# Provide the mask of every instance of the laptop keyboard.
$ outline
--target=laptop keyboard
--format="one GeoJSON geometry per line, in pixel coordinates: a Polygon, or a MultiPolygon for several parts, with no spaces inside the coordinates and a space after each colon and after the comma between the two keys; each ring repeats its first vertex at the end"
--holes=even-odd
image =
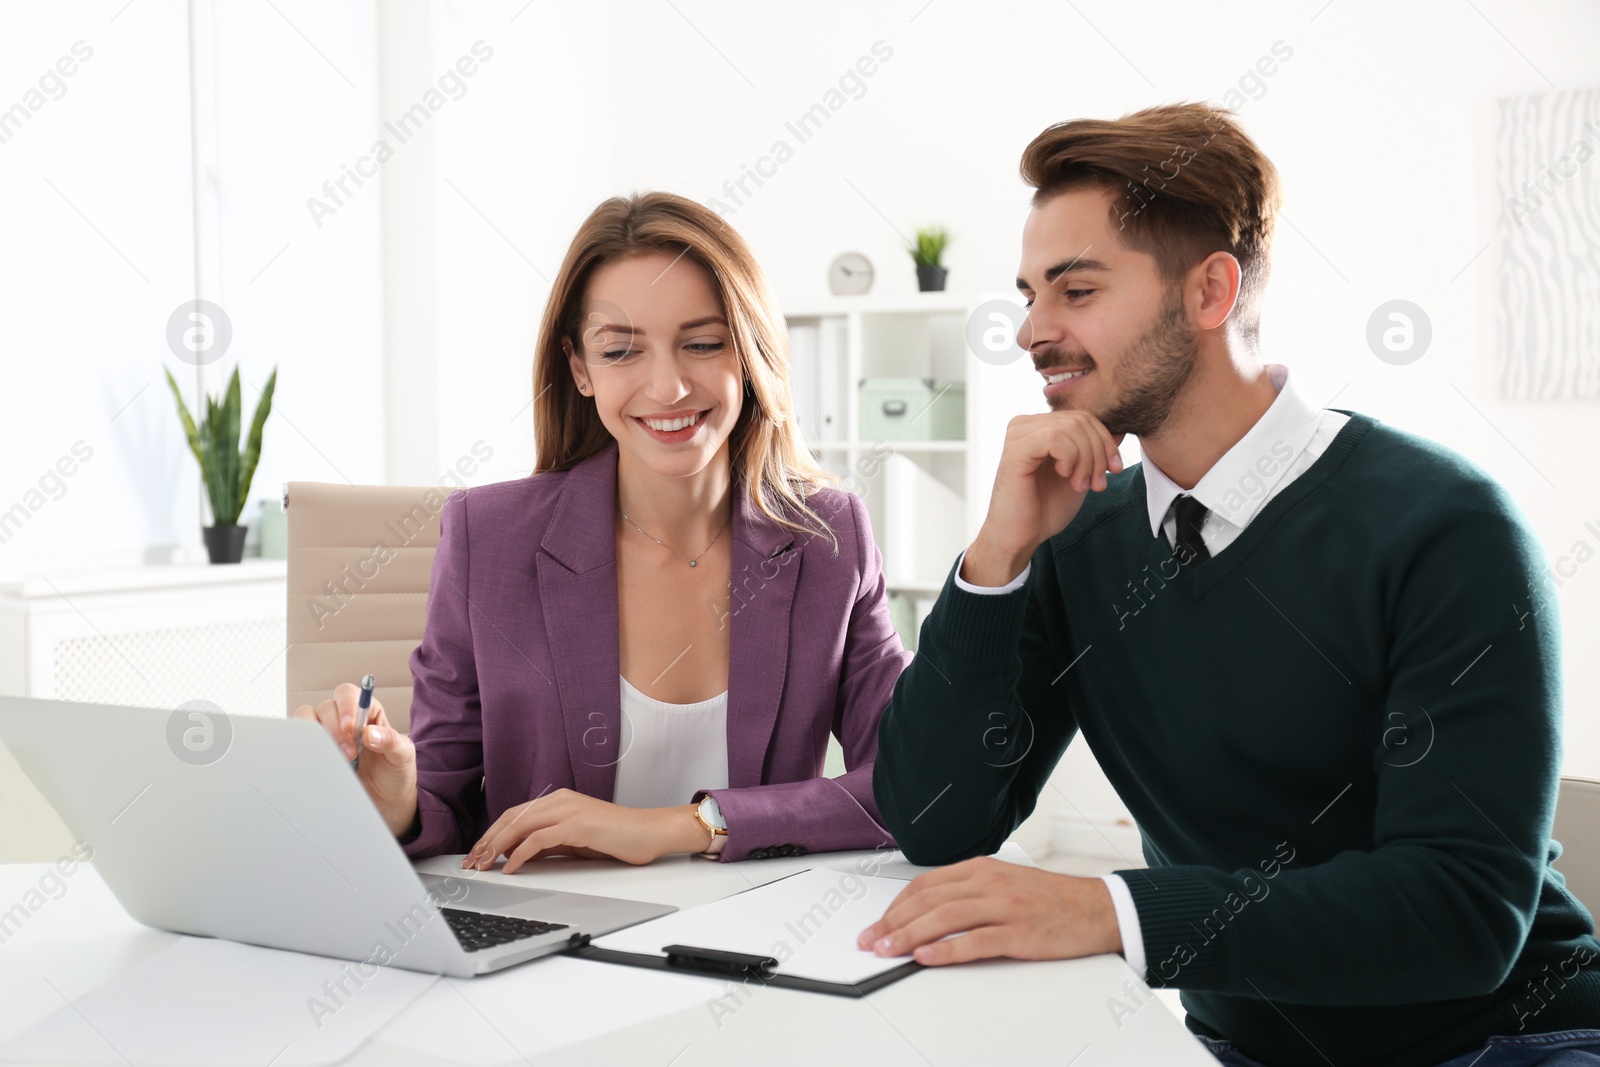
{"type": "Polygon", "coordinates": [[[449,908],[441,908],[451,930],[467,953],[474,952],[568,928],[565,924],[558,924],[449,908]]]}

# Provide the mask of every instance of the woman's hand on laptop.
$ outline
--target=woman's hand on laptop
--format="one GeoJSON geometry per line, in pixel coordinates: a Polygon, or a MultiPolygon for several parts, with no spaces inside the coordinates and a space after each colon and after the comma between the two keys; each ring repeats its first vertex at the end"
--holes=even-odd
{"type": "Polygon", "coordinates": [[[563,855],[591,858],[612,858],[635,864],[645,864],[665,854],[702,851],[711,843],[693,814],[694,805],[645,809],[624,807],[564,787],[505,811],[462,860],[462,868],[487,870],[501,854],[507,857],[502,873],[515,873],[526,861],[544,856],[563,855]]]}
{"type": "MultiPolygon", "coordinates": [[[[380,702],[374,697],[361,743],[362,755],[356,774],[391,831],[398,837],[406,833],[412,825],[417,809],[416,765],[414,743],[388,721],[380,702]]],[[[361,713],[358,707],[361,690],[353,683],[343,683],[336,688],[332,699],[315,706],[301,704],[290,717],[320,721],[347,759],[353,759],[357,751],[355,739],[361,713]]]]}

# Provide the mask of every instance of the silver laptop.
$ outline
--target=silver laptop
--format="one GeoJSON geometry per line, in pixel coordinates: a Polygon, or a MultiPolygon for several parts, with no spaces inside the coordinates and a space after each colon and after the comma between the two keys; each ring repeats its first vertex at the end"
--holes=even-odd
{"type": "Polygon", "coordinates": [[[0,696],[0,739],[78,839],[89,845],[96,870],[131,917],[153,928],[459,977],[487,973],[564,949],[579,935],[597,936],[677,910],[671,906],[489,882],[464,871],[458,876],[419,875],[383,822],[337,747],[319,724],[302,720],[231,716],[186,705],[176,711],[0,696]]]}

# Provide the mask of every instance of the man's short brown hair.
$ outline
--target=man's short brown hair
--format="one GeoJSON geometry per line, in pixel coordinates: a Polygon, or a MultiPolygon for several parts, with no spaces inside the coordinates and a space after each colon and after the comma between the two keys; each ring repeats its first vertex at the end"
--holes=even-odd
{"type": "Polygon", "coordinates": [[[1254,343],[1258,333],[1261,298],[1270,272],[1270,244],[1282,193],[1275,167],[1236,123],[1230,111],[1198,102],[1145,108],[1113,121],[1084,119],[1054,124],[1038,135],[1023,152],[1020,168],[1024,181],[1036,189],[1032,202],[1037,206],[1066,191],[1098,186],[1114,193],[1110,219],[1127,247],[1153,257],[1167,285],[1178,284],[1190,269],[1217,250],[1231,253],[1240,263],[1242,285],[1233,316],[1243,337],[1254,343]]]}

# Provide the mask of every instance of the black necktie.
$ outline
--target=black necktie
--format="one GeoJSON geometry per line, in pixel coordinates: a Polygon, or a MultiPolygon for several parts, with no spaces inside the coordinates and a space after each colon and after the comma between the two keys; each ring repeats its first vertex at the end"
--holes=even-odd
{"type": "Polygon", "coordinates": [[[1181,565],[1190,565],[1205,561],[1211,557],[1201,537],[1201,529],[1208,512],[1206,506],[1186,493],[1175,498],[1173,505],[1176,527],[1175,553],[1181,565]]]}

